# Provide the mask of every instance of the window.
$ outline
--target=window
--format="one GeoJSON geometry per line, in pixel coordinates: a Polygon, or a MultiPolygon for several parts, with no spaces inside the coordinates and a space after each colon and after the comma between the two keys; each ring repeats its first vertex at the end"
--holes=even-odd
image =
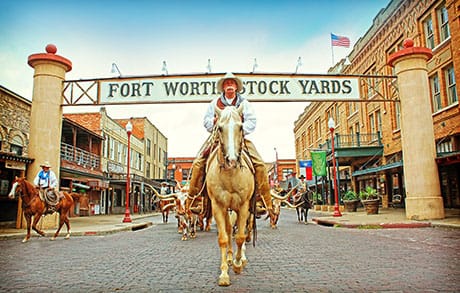
{"type": "Polygon", "coordinates": [[[168,169],[168,178],[173,180],[175,179],[174,176],[174,171],[176,170],[172,169],[168,169]]]}
{"type": "Polygon", "coordinates": [[[434,34],[433,30],[433,26],[431,17],[428,17],[423,23],[425,37],[426,47],[433,49],[435,46],[434,34]]]}
{"type": "Polygon", "coordinates": [[[22,156],[23,148],[23,142],[21,137],[19,136],[14,136],[11,142],[10,147],[10,151],[14,153],[19,156],[22,156]]]}
{"type": "Polygon", "coordinates": [[[432,102],[433,112],[436,112],[441,109],[441,105],[440,88],[439,79],[437,74],[433,75],[435,76],[430,77],[431,94],[432,98],[432,102]]]}
{"type": "Polygon", "coordinates": [[[371,113],[369,116],[369,129],[371,133],[375,133],[376,132],[375,125],[374,117],[374,113],[371,113]]]}
{"type": "Polygon", "coordinates": [[[189,172],[190,174],[190,169],[182,169],[182,181],[186,181],[188,180],[189,172]]]}
{"type": "Polygon", "coordinates": [[[377,131],[381,133],[382,131],[382,126],[381,111],[379,110],[378,109],[375,113],[377,125],[377,131]]]}
{"type": "Polygon", "coordinates": [[[108,137],[104,134],[103,150],[103,154],[104,158],[108,158],[108,142],[110,138],[108,137]]]}
{"type": "Polygon", "coordinates": [[[458,102],[458,98],[456,88],[455,74],[454,69],[452,65],[450,65],[444,70],[445,74],[446,83],[447,91],[448,105],[454,104],[454,103],[458,102]]]}
{"type": "Polygon", "coordinates": [[[146,163],[146,176],[147,178],[151,178],[150,173],[150,167],[151,169],[150,164],[151,163],[146,163]]]}
{"type": "Polygon", "coordinates": [[[146,155],[149,156],[151,155],[151,143],[150,139],[147,139],[146,144],[146,155]]]}
{"type": "Polygon", "coordinates": [[[441,6],[437,11],[438,20],[440,35],[440,41],[442,42],[450,37],[450,32],[448,20],[448,15],[447,10],[445,6],[441,6]]]}
{"type": "Polygon", "coordinates": [[[3,138],[0,132],[0,152],[2,149],[2,144],[3,138]]]}
{"type": "Polygon", "coordinates": [[[110,143],[110,147],[109,152],[110,158],[111,160],[115,160],[115,140],[111,139],[109,145],[110,143]]]}
{"type": "Polygon", "coordinates": [[[122,143],[118,142],[117,145],[117,162],[123,163],[121,162],[123,162],[122,153],[122,147],[123,147],[122,143]]]}
{"type": "Polygon", "coordinates": [[[442,141],[437,143],[436,148],[437,153],[448,153],[453,151],[452,144],[453,143],[449,140],[447,141],[442,141]]]}
{"type": "Polygon", "coordinates": [[[288,175],[292,174],[293,173],[293,169],[291,168],[284,168],[286,169],[282,169],[282,175],[283,180],[286,180],[288,175]]]}
{"type": "Polygon", "coordinates": [[[349,116],[353,115],[357,110],[357,103],[355,102],[349,102],[348,105],[349,116]]]}
{"type": "MultiPolygon", "coordinates": [[[[378,86],[378,84],[376,84],[376,78],[374,77],[368,77],[366,80],[366,86],[367,98],[371,98],[376,94],[376,90],[378,86]]],[[[375,67],[372,67],[364,74],[369,75],[375,75],[377,74],[376,69],[375,67]]]]}
{"type": "Polygon", "coordinates": [[[141,153],[137,153],[137,169],[141,171],[143,171],[143,155],[141,153]]]}

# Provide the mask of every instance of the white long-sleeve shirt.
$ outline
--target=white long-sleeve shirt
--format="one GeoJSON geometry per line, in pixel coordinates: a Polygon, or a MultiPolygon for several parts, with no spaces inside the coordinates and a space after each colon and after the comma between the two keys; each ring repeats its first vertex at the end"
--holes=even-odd
{"type": "MultiPolygon", "coordinates": [[[[245,99],[240,96],[237,96],[241,99],[240,106],[243,107],[243,130],[245,135],[252,133],[255,129],[257,120],[255,113],[251,104],[245,99]]],[[[218,97],[211,101],[208,107],[204,117],[204,126],[208,132],[212,132],[213,126],[214,128],[215,107],[217,107],[217,101],[222,97],[218,97]]],[[[231,104],[232,99],[227,99],[225,98],[228,104],[231,104]]]]}
{"type": "Polygon", "coordinates": [[[41,188],[56,188],[57,186],[57,179],[55,173],[51,170],[47,171],[49,172],[44,172],[42,169],[41,171],[37,173],[36,177],[34,179],[34,184],[35,186],[39,186],[41,188]]]}

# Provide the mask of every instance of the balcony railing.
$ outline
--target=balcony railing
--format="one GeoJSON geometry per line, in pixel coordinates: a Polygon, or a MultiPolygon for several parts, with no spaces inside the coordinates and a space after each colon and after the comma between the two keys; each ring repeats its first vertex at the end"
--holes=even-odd
{"type": "MultiPolygon", "coordinates": [[[[335,148],[350,148],[371,147],[382,147],[381,135],[380,132],[374,133],[366,133],[362,134],[358,132],[359,133],[353,134],[340,134],[336,133],[334,137],[334,142],[335,148]]],[[[318,145],[321,150],[331,150],[331,140],[327,139],[325,143],[318,145]]]]}
{"type": "Polygon", "coordinates": [[[100,156],[89,152],[84,150],[65,143],[61,143],[61,159],[64,160],[75,163],[85,168],[98,169],[100,168],[100,156]]]}

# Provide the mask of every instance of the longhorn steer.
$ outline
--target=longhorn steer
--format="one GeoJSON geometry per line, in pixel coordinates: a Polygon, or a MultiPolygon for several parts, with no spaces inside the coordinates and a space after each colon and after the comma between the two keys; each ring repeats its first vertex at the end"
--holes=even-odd
{"type": "Polygon", "coordinates": [[[180,188],[181,191],[167,195],[161,195],[156,192],[158,197],[163,201],[175,200],[173,204],[176,210],[176,217],[178,220],[178,232],[182,234],[182,240],[188,240],[188,238],[196,238],[196,227],[198,219],[198,216],[192,212],[189,208],[189,200],[188,193],[186,188],[180,188]]]}

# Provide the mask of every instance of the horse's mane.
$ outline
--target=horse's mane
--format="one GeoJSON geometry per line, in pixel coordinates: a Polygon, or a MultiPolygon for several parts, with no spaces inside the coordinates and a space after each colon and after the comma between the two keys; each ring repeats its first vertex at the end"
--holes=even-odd
{"type": "Polygon", "coordinates": [[[25,177],[18,178],[18,182],[20,181],[24,183],[25,187],[26,190],[28,194],[33,194],[37,191],[36,190],[33,184],[28,181],[27,181],[25,177]]]}

